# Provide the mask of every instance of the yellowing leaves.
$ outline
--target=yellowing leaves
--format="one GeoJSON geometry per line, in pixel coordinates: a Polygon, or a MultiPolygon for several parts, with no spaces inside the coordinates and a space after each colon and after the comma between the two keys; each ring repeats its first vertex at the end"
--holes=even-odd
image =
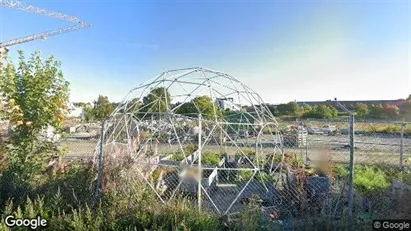
{"type": "Polygon", "coordinates": [[[20,111],[21,110],[19,106],[20,105],[15,105],[10,109],[13,111],[20,111]]]}
{"type": "Polygon", "coordinates": [[[20,132],[19,137],[23,137],[30,140],[39,134],[39,128],[50,125],[54,127],[64,121],[64,111],[67,107],[66,103],[69,95],[68,90],[68,85],[63,78],[58,63],[51,61],[42,61],[39,53],[36,53],[28,60],[20,53],[20,60],[16,69],[12,65],[8,65],[8,73],[5,75],[0,72],[4,80],[0,84],[2,91],[8,98],[6,111],[6,115],[9,119],[11,124],[15,126],[24,127],[20,132]]]}
{"type": "Polygon", "coordinates": [[[19,126],[23,124],[23,121],[19,120],[17,121],[10,121],[11,124],[15,126],[19,126]]]}
{"type": "Polygon", "coordinates": [[[15,100],[13,99],[9,99],[9,106],[13,107],[15,104],[15,100]]]}

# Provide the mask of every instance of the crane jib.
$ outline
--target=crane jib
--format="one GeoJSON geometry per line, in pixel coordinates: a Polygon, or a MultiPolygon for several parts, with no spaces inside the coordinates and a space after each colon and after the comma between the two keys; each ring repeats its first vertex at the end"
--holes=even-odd
{"type": "Polygon", "coordinates": [[[57,12],[50,11],[26,4],[22,2],[14,0],[0,0],[0,6],[6,7],[27,12],[53,18],[70,22],[75,23],[75,26],[71,26],[66,28],[57,29],[49,31],[36,34],[30,35],[24,37],[11,39],[6,41],[0,41],[0,47],[9,47],[15,45],[32,41],[40,39],[44,39],[53,36],[73,31],[88,27],[92,26],[91,25],[82,21],[76,17],[67,15],[57,12]]]}

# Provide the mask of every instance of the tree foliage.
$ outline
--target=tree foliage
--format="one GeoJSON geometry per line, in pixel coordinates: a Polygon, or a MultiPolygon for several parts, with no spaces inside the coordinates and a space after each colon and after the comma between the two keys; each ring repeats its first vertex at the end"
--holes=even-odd
{"type": "Polygon", "coordinates": [[[170,94],[166,88],[160,87],[154,89],[150,91],[148,95],[143,98],[143,106],[141,107],[141,111],[146,112],[166,112],[167,108],[171,108],[169,106],[171,103],[171,98],[170,94]]]}
{"type": "Polygon", "coordinates": [[[58,128],[62,128],[65,116],[68,111],[67,105],[69,94],[69,83],[65,81],[62,73],[60,69],[60,63],[56,61],[51,57],[44,62],[42,60],[39,53],[34,53],[28,61],[21,52],[19,52],[19,63],[17,69],[13,63],[9,63],[0,73],[2,80],[0,84],[2,90],[5,94],[10,108],[9,115],[10,123],[15,126],[14,138],[21,140],[30,140],[39,135],[41,131],[49,125],[58,128]]]}
{"type": "Polygon", "coordinates": [[[207,96],[198,96],[189,102],[184,103],[177,108],[176,112],[177,114],[181,114],[189,116],[197,116],[197,114],[201,113],[204,118],[214,119],[215,115],[217,117],[222,115],[222,113],[219,107],[214,103],[213,102],[211,97],[207,96]]]}
{"type": "Polygon", "coordinates": [[[125,111],[126,113],[130,113],[138,111],[139,109],[142,105],[142,103],[139,98],[133,98],[133,99],[129,101],[125,107],[125,111]]]}
{"type": "Polygon", "coordinates": [[[41,171],[44,167],[44,159],[50,155],[54,155],[58,152],[56,144],[42,140],[40,140],[40,135],[49,125],[61,130],[66,115],[68,111],[69,83],[65,80],[58,61],[51,57],[44,61],[42,59],[39,52],[34,53],[28,60],[20,50],[18,64],[16,65],[11,62],[0,68],[0,84],[1,90],[5,95],[8,102],[9,109],[7,115],[13,128],[10,144],[7,149],[9,164],[20,173],[21,177],[28,176],[35,172],[41,171]]]}
{"type": "MultiPolygon", "coordinates": [[[[345,105],[351,111],[355,112],[356,116],[360,118],[387,119],[397,119],[401,118],[407,120],[411,120],[411,100],[406,100],[405,102],[401,102],[399,106],[392,104],[384,104],[368,105],[364,103],[361,103],[345,105]]],[[[281,104],[276,107],[269,105],[269,109],[274,115],[279,116],[291,116],[307,118],[327,118],[325,119],[335,118],[339,116],[337,109],[331,106],[325,104],[321,104],[313,106],[306,105],[302,106],[299,105],[295,102],[290,102],[286,104],[281,104]]]]}
{"type": "Polygon", "coordinates": [[[109,117],[114,110],[116,106],[114,103],[110,102],[107,96],[105,96],[99,95],[98,99],[94,102],[94,106],[92,110],[91,109],[94,118],[101,121],[109,117]]]}
{"type": "Polygon", "coordinates": [[[368,116],[366,116],[371,118],[378,119],[392,119],[396,118],[399,114],[399,109],[397,106],[393,105],[386,104],[384,105],[379,104],[377,105],[372,105],[369,107],[368,116]]]}
{"type": "Polygon", "coordinates": [[[93,105],[85,104],[81,104],[85,106],[82,107],[84,111],[84,118],[86,122],[97,121],[102,121],[108,118],[119,104],[118,103],[110,102],[109,98],[107,96],[99,95],[97,99],[93,103],[93,105]]]}
{"type": "Polygon", "coordinates": [[[317,105],[313,107],[311,107],[311,110],[306,109],[302,117],[309,118],[314,118],[329,119],[338,117],[338,110],[331,106],[329,106],[321,104],[322,105],[317,105]]]}
{"type": "MultiPolygon", "coordinates": [[[[399,115],[400,113],[400,117],[406,120],[411,121],[411,99],[409,99],[402,105],[401,104],[399,115]]],[[[409,98],[411,97],[411,95],[408,97],[409,98]]]]}
{"type": "Polygon", "coordinates": [[[355,112],[358,117],[366,117],[368,115],[369,111],[368,107],[367,105],[363,103],[358,103],[360,104],[356,104],[355,108],[355,112]]]}
{"type": "Polygon", "coordinates": [[[298,117],[302,115],[303,114],[303,110],[301,106],[296,102],[293,101],[286,104],[281,104],[277,106],[276,113],[274,114],[281,115],[285,115],[296,116],[298,117]]]}

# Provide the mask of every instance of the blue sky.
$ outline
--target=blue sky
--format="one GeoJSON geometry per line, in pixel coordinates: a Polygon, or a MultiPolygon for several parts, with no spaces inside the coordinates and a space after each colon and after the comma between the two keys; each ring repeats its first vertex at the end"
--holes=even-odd
{"type": "MultiPolygon", "coordinates": [[[[27,54],[40,49],[46,57],[52,54],[61,62],[66,79],[71,82],[71,100],[76,101],[92,101],[100,94],[109,96],[112,100],[119,101],[135,86],[165,70],[197,66],[205,67],[225,72],[239,79],[261,95],[268,103],[279,103],[291,101],[325,100],[337,97],[342,100],[369,99],[392,99],[403,98],[411,93],[410,76],[409,1],[212,1],[131,1],[46,1],[26,0],[28,4],[76,16],[94,26],[90,28],[49,38],[45,41],[38,41],[11,47],[11,57],[15,56],[18,49],[24,50],[27,54]]],[[[0,41],[69,25],[65,22],[0,7],[0,41]]]]}

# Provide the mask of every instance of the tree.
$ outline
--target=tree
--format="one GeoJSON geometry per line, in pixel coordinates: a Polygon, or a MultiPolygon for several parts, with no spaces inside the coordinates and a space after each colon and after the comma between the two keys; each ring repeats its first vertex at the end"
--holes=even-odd
{"type": "Polygon", "coordinates": [[[53,126],[59,130],[63,127],[65,116],[68,112],[69,83],[65,80],[62,72],[60,69],[60,62],[56,61],[51,57],[44,61],[41,59],[39,51],[33,54],[30,59],[26,59],[23,52],[19,51],[19,61],[17,67],[10,61],[6,66],[0,68],[0,85],[1,91],[5,94],[10,110],[6,112],[11,124],[14,127],[9,146],[7,150],[10,167],[19,173],[19,177],[26,179],[34,173],[44,170],[44,161],[48,156],[58,154],[57,145],[48,141],[40,140],[40,133],[49,126],[53,126]]]}
{"type": "Polygon", "coordinates": [[[303,114],[310,113],[311,112],[313,108],[309,105],[305,105],[304,107],[303,105],[303,114]]]}
{"type": "Polygon", "coordinates": [[[356,104],[355,109],[355,113],[356,111],[357,116],[361,117],[365,117],[367,116],[369,112],[368,107],[367,105],[363,103],[358,103],[360,104],[356,104]]]}
{"type": "Polygon", "coordinates": [[[317,105],[313,107],[311,107],[313,108],[302,116],[305,118],[316,118],[327,119],[336,118],[338,115],[338,111],[334,107],[321,104],[322,105],[317,105]]]}
{"type": "Polygon", "coordinates": [[[325,105],[318,105],[318,107],[316,107],[316,113],[318,116],[318,118],[324,118],[328,119],[333,118],[332,112],[331,112],[330,108],[325,105]]]}
{"type": "Polygon", "coordinates": [[[27,61],[22,52],[19,52],[19,63],[16,69],[13,63],[10,63],[0,72],[2,80],[0,84],[1,89],[5,94],[10,108],[12,109],[9,114],[11,124],[15,126],[15,138],[21,140],[28,140],[35,139],[40,133],[44,129],[49,125],[58,128],[62,128],[66,113],[68,112],[68,108],[67,104],[69,95],[68,82],[64,80],[63,75],[60,69],[60,63],[56,61],[51,57],[44,62],[42,60],[39,53],[34,53],[30,59],[27,61]]]}
{"type": "Polygon", "coordinates": [[[380,104],[378,105],[371,105],[369,109],[369,113],[370,117],[375,118],[383,118],[385,113],[384,107],[380,104]]]}
{"type": "Polygon", "coordinates": [[[401,104],[400,111],[399,113],[402,118],[407,120],[410,121],[411,119],[411,100],[407,100],[402,106],[401,104]]]}
{"type": "Polygon", "coordinates": [[[214,104],[212,100],[213,99],[208,96],[197,96],[199,97],[195,97],[192,101],[184,103],[177,108],[176,113],[185,115],[190,116],[197,116],[198,113],[201,113],[204,118],[206,118],[213,119],[215,115],[218,116],[222,115],[222,113],[218,106],[219,105],[214,104]]]}
{"type": "Polygon", "coordinates": [[[103,120],[109,117],[114,110],[115,109],[115,105],[109,101],[108,97],[106,96],[99,95],[98,99],[94,102],[94,106],[92,110],[92,114],[94,119],[101,120],[103,120]]]}
{"type": "Polygon", "coordinates": [[[329,107],[331,111],[331,115],[332,117],[330,118],[337,118],[338,116],[338,111],[335,107],[331,106],[329,106],[329,107]]]}
{"type": "Polygon", "coordinates": [[[278,113],[277,109],[274,105],[270,104],[268,104],[267,107],[269,110],[273,115],[277,115],[278,113]]]}
{"type": "Polygon", "coordinates": [[[392,105],[386,104],[384,106],[384,117],[392,119],[397,117],[399,114],[399,109],[396,105],[392,105]]]}
{"type": "Polygon", "coordinates": [[[384,106],[380,104],[381,105],[372,105],[369,110],[369,113],[370,117],[374,118],[383,119],[387,119],[385,118],[391,119],[395,118],[400,114],[400,110],[397,106],[388,104],[385,104],[384,106]]]}
{"type": "Polygon", "coordinates": [[[298,117],[302,115],[303,114],[303,110],[299,104],[293,101],[286,104],[281,104],[277,106],[277,111],[279,115],[283,115],[298,116],[298,117]]]}
{"type": "Polygon", "coordinates": [[[87,103],[81,102],[73,102],[73,104],[75,107],[84,108],[86,107],[87,103]]]}
{"type": "Polygon", "coordinates": [[[86,122],[90,122],[95,120],[94,111],[93,112],[93,107],[85,107],[84,110],[84,119],[86,122]]]}
{"type": "Polygon", "coordinates": [[[133,98],[133,99],[125,103],[127,104],[122,106],[124,106],[124,109],[127,114],[128,113],[134,113],[138,112],[139,109],[142,105],[142,103],[139,98],[133,98]]]}
{"type": "Polygon", "coordinates": [[[174,107],[176,108],[175,113],[178,114],[189,116],[194,116],[194,114],[198,114],[198,110],[195,107],[192,101],[189,102],[181,103],[174,107]]]}
{"type": "Polygon", "coordinates": [[[194,97],[193,102],[194,104],[201,114],[206,118],[213,118],[214,120],[215,116],[220,116],[220,111],[218,105],[214,104],[211,97],[206,96],[199,96],[195,98],[194,97]]]}
{"type": "Polygon", "coordinates": [[[171,103],[171,98],[170,94],[167,89],[163,87],[159,87],[152,90],[151,90],[149,94],[143,98],[143,105],[142,110],[145,112],[166,112],[167,108],[171,108],[169,106],[171,103]]]}

